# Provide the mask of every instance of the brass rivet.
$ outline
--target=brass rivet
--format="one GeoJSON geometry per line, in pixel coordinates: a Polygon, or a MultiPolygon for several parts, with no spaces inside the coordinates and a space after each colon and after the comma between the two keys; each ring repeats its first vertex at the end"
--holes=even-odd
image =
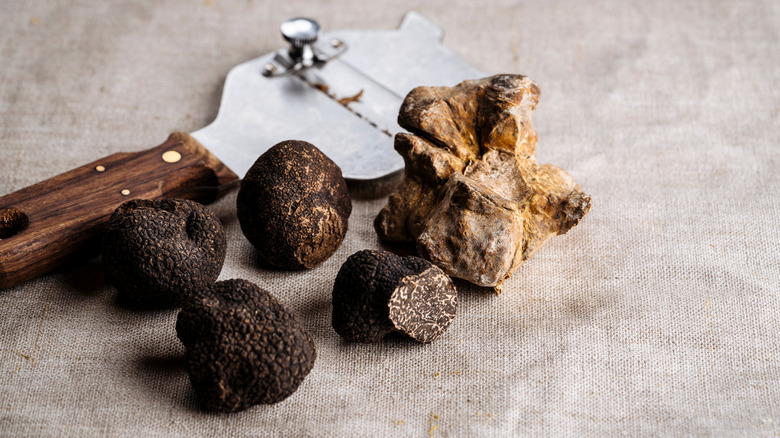
{"type": "Polygon", "coordinates": [[[95,167],[95,170],[99,172],[103,172],[107,169],[104,167],[105,166],[99,165],[95,167]]]}
{"type": "Polygon", "coordinates": [[[172,150],[168,150],[170,151],[167,151],[162,154],[162,158],[165,162],[170,163],[175,163],[181,160],[181,155],[178,151],[172,150]]]}
{"type": "Polygon", "coordinates": [[[130,190],[126,189],[122,189],[120,193],[125,196],[128,196],[130,194],[130,190]]]}

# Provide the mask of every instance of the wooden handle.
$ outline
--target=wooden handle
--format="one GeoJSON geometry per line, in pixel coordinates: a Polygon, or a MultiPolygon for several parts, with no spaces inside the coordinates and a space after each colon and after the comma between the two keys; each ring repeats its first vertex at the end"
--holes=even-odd
{"type": "Polygon", "coordinates": [[[50,271],[64,263],[70,254],[96,240],[113,211],[123,202],[137,198],[185,197],[203,202],[214,200],[224,187],[233,187],[239,178],[213,155],[187,133],[173,133],[162,145],[137,153],[118,153],[43,181],[0,198],[0,289],[11,287],[50,271]]]}

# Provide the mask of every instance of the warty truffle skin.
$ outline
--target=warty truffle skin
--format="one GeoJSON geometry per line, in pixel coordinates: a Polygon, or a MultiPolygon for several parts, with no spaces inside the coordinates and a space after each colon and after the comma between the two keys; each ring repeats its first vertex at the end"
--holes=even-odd
{"type": "Polygon", "coordinates": [[[335,281],[332,296],[332,324],[335,331],[347,341],[377,342],[392,332],[399,332],[422,343],[428,343],[437,340],[450,325],[456,314],[458,303],[457,292],[450,278],[439,268],[427,261],[417,257],[402,257],[387,251],[363,250],[350,256],[341,267],[335,281]]]}
{"type": "Polygon", "coordinates": [[[275,145],[258,158],[243,179],[237,199],[237,214],[243,233],[256,249],[260,258],[271,265],[287,269],[309,269],[321,263],[332,255],[341,244],[346,233],[352,206],[347,186],[339,167],[312,144],[303,141],[289,140],[275,145]]]}
{"type": "Polygon", "coordinates": [[[242,411],[256,404],[270,404],[279,402],[293,394],[313,367],[316,357],[316,348],[309,334],[296,318],[267,291],[248,281],[238,279],[217,282],[197,293],[188,301],[179,313],[176,325],[177,335],[186,348],[186,367],[200,403],[205,410],[220,412],[242,411]]]}
{"type": "Polygon", "coordinates": [[[147,307],[178,307],[194,291],[214,282],[220,274],[226,255],[226,237],[220,219],[209,209],[194,201],[178,199],[146,200],[137,198],[121,204],[110,217],[103,235],[103,263],[106,280],[119,290],[120,301],[132,306],[147,307]]]}

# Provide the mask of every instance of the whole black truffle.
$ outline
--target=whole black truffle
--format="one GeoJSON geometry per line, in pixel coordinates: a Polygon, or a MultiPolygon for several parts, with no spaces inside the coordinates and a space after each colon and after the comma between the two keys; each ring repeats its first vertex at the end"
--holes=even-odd
{"type": "Polygon", "coordinates": [[[103,262],[106,280],[115,286],[119,292],[120,300],[131,305],[146,307],[177,307],[194,291],[214,282],[220,274],[226,256],[226,237],[220,221],[212,211],[193,201],[177,199],[149,200],[137,199],[122,203],[110,217],[103,236],[103,262]]]}
{"type": "Polygon", "coordinates": [[[308,333],[294,316],[268,292],[245,280],[229,280],[217,282],[195,294],[184,306],[178,316],[176,327],[177,335],[186,348],[186,366],[193,386],[203,408],[210,411],[227,412],[241,411],[257,404],[270,404],[282,401],[293,393],[312,369],[316,356],[315,346],[308,333]]]}
{"type": "Polygon", "coordinates": [[[391,332],[398,331],[422,343],[434,342],[450,325],[456,314],[458,302],[457,292],[450,278],[439,268],[427,261],[416,257],[401,257],[387,251],[362,250],[350,256],[339,270],[333,289],[332,302],[333,306],[332,323],[336,332],[346,340],[375,343],[391,332]]]}
{"type": "Polygon", "coordinates": [[[291,140],[278,143],[260,156],[243,179],[237,199],[237,214],[243,233],[258,251],[258,255],[269,264],[288,269],[312,268],[330,257],[343,241],[352,207],[348,189],[339,167],[312,144],[302,141],[291,140]]]}

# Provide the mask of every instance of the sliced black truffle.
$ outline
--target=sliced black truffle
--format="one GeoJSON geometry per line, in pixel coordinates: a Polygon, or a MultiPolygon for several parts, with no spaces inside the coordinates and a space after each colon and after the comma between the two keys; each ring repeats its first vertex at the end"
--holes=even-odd
{"type": "Polygon", "coordinates": [[[258,158],[243,180],[237,199],[237,214],[243,233],[257,250],[261,259],[274,266],[289,269],[312,268],[330,257],[343,241],[352,207],[348,189],[339,167],[312,144],[302,141],[289,140],[275,145],[258,158]]]}
{"type": "Polygon", "coordinates": [[[334,284],[332,299],[333,308],[332,323],[336,332],[346,340],[364,342],[377,342],[391,332],[398,331],[422,343],[432,342],[439,338],[455,318],[458,302],[457,292],[450,278],[439,268],[427,261],[416,257],[401,257],[387,251],[362,250],[350,256],[340,269],[334,284]]]}
{"type": "Polygon", "coordinates": [[[147,307],[177,307],[195,290],[200,289],[215,281],[221,272],[226,253],[226,237],[220,221],[211,210],[193,201],[178,199],[150,200],[136,199],[121,204],[110,217],[103,236],[103,262],[106,280],[117,288],[121,302],[134,306],[147,307]]]}
{"type": "Polygon", "coordinates": [[[210,411],[225,412],[241,411],[257,404],[268,404],[280,402],[292,394],[312,369],[316,356],[315,345],[307,332],[295,317],[268,292],[246,280],[229,280],[218,282],[195,294],[185,305],[179,313],[176,326],[177,335],[186,348],[186,366],[192,384],[203,408],[210,411]]]}

